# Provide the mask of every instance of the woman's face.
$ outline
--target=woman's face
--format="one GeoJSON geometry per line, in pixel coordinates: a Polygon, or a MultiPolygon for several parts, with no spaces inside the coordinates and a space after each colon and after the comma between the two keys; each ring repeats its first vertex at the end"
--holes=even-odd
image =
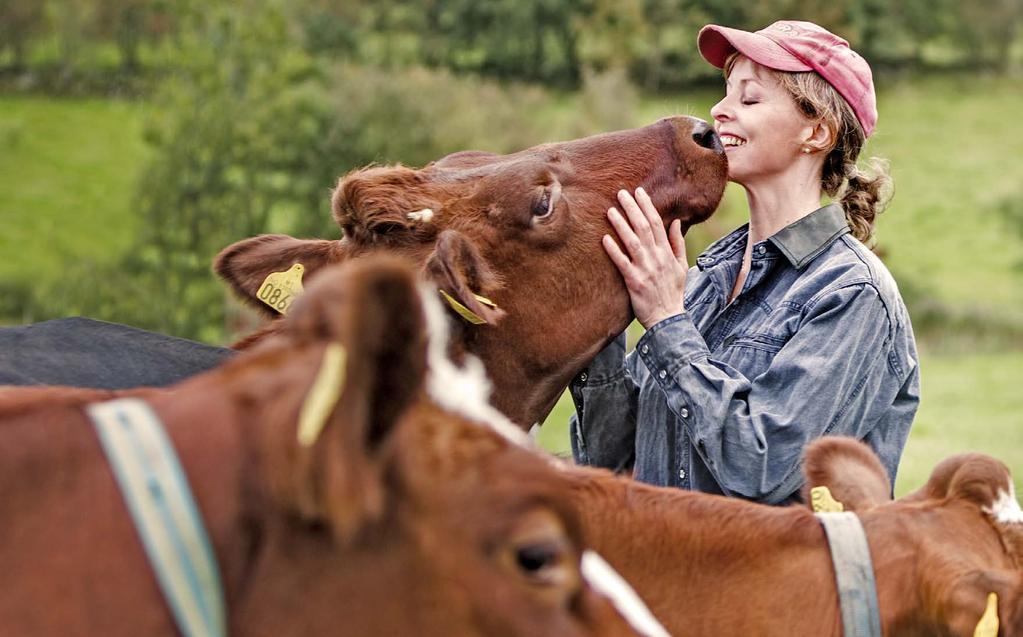
{"type": "Polygon", "coordinates": [[[726,81],[726,96],[711,109],[716,129],[722,140],[729,163],[729,177],[731,181],[747,186],[772,179],[788,170],[799,156],[806,141],[813,132],[814,126],[799,110],[793,98],[779,83],[770,70],[740,55],[736,60],[726,81]]]}

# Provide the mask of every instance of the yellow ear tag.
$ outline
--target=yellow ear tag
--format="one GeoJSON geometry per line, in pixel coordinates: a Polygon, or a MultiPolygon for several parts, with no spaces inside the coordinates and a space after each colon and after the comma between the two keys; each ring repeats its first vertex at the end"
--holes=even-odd
{"type": "Polygon", "coordinates": [[[300,263],[294,263],[288,271],[270,273],[264,280],[257,292],[257,298],[281,314],[286,314],[295,298],[304,291],[302,281],[304,266],[300,263]]]}
{"type": "Polygon", "coordinates": [[[339,343],[333,342],[327,345],[320,368],[300,411],[297,432],[298,442],[303,446],[310,446],[316,441],[322,430],[330,413],[338,402],[344,377],[344,369],[346,354],[344,347],[339,343]]]}
{"type": "Polygon", "coordinates": [[[827,513],[840,512],[844,511],[844,507],[842,503],[834,499],[828,487],[824,486],[819,486],[811,489],[811,502],[814,513],[827,513]]]}
{"type": "MultiPolygon", "coordinates": [[[[467,321],[475,325],[487,324],[487,321],[459,302],[445,291],[441,289],[439,292],[448,304],[463,318],[467,321]]],[[[496,308],[492,301],[488,299],[474,295],[481,302],[496,308]]]]}
{"type": "Polygon", "coordinates": [[[997,611],[998,599],[996,593],[992,592],[988,594],[986,610],[979,621],[974,632],[974,637],[997,637],[999,626],[998,609],[997,611]]]}

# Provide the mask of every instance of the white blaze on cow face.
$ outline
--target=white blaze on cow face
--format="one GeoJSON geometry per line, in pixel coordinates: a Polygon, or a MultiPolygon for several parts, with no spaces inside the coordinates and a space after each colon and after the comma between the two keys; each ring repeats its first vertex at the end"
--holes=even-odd
{"type": "Polygon", "coordinates": [[[671,636],[655,617],[631,586],[596,552],[587,549],[582,556],[581,569],[583,577],[591,587],[610,599],[614,606],[636,631],[649,637],[669,637],[671,636]]]}
{"type": "Polygon", "coordinates": [[[1016,497],[1014,485],[1010,477],[1007,490],[999,489],[998,495],[989,507],[982,509],[998,522],[1005,524],[1023,524],[1023,511],[1016,497]]]}
{"type": "Polygon", "coordinates": [[[426,382],[427,390],[431,397],[443,408],[490,427],[515,444],[529,446],[529,437],[504,415],[490,404],[491,385],[481,361],[474,356],[467,355],[464,366],[459,368],[448,358],[449,327],[443,307],[438,299],[438,291],[432,286],[422,283],[420,291],[428,328],[428,370],[426,382]]]}

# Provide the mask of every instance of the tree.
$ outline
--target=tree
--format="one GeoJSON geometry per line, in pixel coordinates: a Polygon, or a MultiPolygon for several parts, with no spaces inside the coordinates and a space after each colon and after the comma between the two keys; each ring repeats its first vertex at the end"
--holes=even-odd
{"type": "Polygon", "coordinates": [[[7,48],[12,52],[12,67],[16,70],[24,70],[27,45],[32,37],[39,33],[45,27],[45,16],[42,4],[36,0],[0,0],[0,54],[7,48]]]}

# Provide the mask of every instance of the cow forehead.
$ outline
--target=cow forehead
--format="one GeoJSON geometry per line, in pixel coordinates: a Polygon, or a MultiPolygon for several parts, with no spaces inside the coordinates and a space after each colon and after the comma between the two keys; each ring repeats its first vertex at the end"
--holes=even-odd
{"type": "MultiPolygon", "coordinates": [[[[674,131],[667,118],[643,127],[618,131],[606,132],[572,140],[545,143],[509,154],[498,154],[480,151],[460,151],[442,158],[424,168],[432,178],[453,180],[474,179],[530,166],[555,165],[568,160],[590,156],[603,158],[609,149],[621,151],[629,144],[637,147],[650,146],[644,140],[663,142],[667,146],[673,146],[674,131]]],[[[615,157],[624,158],[624,153],[618,152],[615,157]]]]}

